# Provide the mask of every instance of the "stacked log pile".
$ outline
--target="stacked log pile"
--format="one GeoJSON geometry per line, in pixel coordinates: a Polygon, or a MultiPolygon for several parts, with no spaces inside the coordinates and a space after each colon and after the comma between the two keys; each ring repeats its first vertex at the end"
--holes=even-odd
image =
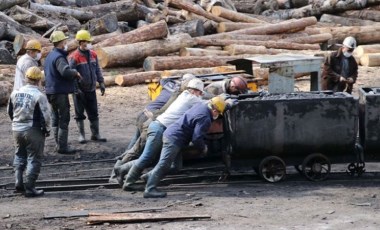
{"type": "Polygon", "coordinates": [[[380,66],[380,51],[375,44],[380,43],[380,1],[370,0],[345,1],[319,0],[220,0],[216,1],[206,0],[96,0],[92,1],[82,0],[40,0],[36,1],[20,0],[3,0],[0,6],[0,64],[15,64],[17,56],[26,52],[23,48],[29,39],[38,39],[43,45],[43,58],[54,48],[47,38],[55,30],[63,30],[69,37],[69,52],[74,50],[79,46],[73,38],[80,28],[88,29],[94,37],[94,47],[98,54],[100,64],[106,77],[106,84],[127,86],[143,83],[147,80],[170,75],[182,75],[187,72],[199,75],[220,72],[231,72],[235,67],[226,67],[228,61],[254,55],[273,55],[286,53],[301,54],[315,54],[342,42],[346,36],[354,36],[364,51],[359,57],[356,51],[355,55],[364,66],[380,66]]]}

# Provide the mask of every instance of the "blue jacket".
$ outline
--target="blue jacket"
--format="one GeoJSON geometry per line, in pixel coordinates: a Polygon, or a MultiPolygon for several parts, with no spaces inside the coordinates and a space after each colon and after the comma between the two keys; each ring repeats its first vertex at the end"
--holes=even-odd
{"type": "Polygon", "coordinates": [[[69,65],[66,58],[68,53],[62,49],[54,48],[48,55],[45,60],[44,66],[45,78],[45,84],[46,94],[69,94],[74,92],[74,78],[77,72],[70,69],[69,65]]]}
{"type": "Polygon", "coordinates": [[[104,80],[98,62],[97,54],[91,50],[87,51],[83,51],[78,48],[78,49],[71,53],[69,57],[69,61],[70,67],[77,70],[81,75],[82,79],[78,81],[79,88],[84,92],[93,92],[96,88],[96,82],[102,83],[104,80]]]}
{"type": "Polygon", "coordinates": [[[191,141],[195,147],[201,151],[205,148],[204,138],[208,131],[211,125],[212,119],[212,115],[211,111],[208,107],[207,102],[201,102],[196,104],[191,108],[180,118],[166,129],[163,135],[168,139],[181,148],[187,146],[191,141]]]}

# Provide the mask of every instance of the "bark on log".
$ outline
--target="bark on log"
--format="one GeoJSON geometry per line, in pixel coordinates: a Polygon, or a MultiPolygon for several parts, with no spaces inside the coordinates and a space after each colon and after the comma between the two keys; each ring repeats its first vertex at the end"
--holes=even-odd
{"type": "Polygon", "coordinates": [[[325,42],[333,38],[333,36],[329,33],[322,33],[324,34],[308,35],[310,36],[298,37],[288,38],[280,40],[278,41],[281,42],[299,43],[304,44],[313,44],[317,43],[317,44],[325,42]]]}
{"type": "Polygon", "coordinates": [[[50,22],[49,20],[38,15],[32,12],[27,10],[24,8],[17,5],[14,8],[13,6],[13,11],[16,11],[21,13],[26,14],[30,16],[28,23],[30,23],[25,25],[30,27],[31,24],[38,23],[38,21],[39,21],[46,24],[48,28],[50,28],[54,26],[54,23],[50,22]]]}
{"type": "Polygon", "coordinates": [[[101,4],[101,0],[75,0],[76,5],[80,7],[84,7],[97,5],[101,4]]]}
{"type": "Polygon", "coordinates": [[[166,19],[165,18],[165,16],[159,10],[155,9],[149,8],[143,5],[137,4],[137,12],[138,10],[141,14],[145,15],[145,21],[146,21],[150,23],[158,22],[158,21],[166,19]]]}
{"type": "Polygon", "coordinates": [[[359,45],[354,51],[353,55],[359,57],[359,58],[361,57],[365,54],[372,53],[380,53],[380,46],[379,44],[376,44],[372,45],[359,45]]]}
{"type": "Polygon", "coordinates": [[[287,42],[265,41],[240,40],[236,40],[220,39],[195,38],[195,42],[196,41],[198,45],[206,46],[211,45],[215,45],[224,46],[236,44],[243,45],[264,46],[267,48],[285,49],[294,50],[319,50],[320,48],[318,44],[303,44],[287,42]]]}
{"type": "Polygon", "coordinates": [[[49,40],[45,38],[39,37],[34,36],[25,34],[18,34],[15,38],[13,42],[13,48],[15,52],[16,55],[20,55],[24,53],[25,53],[25,48],[24,50],[26,43],[30,40],[35,39],[39,41],[41,41],[40,42],[43,48],[44,47],[51,46],[51,44],[49,40]]]}
{"type": "Polygon", "coordinates": [[[216,50],[210,50],[198,48],[187,48],[187,47],[181,49],[179,55],[182,56],[227,56],[230,54],[226,51],[216,50]]]}
{"type": "Polygon", "coordinates": [[[0,40],[1,40],[6,36],[7,30],[7,24],[4,22],[0,22],[0,40]]]}
{"type": "Polygon", "coordinates": [[[364,54],[360,59],[360,63],[361,65],[369,67],[380,66],[380,53],[366,53],[368,54],[364,54]]]}
{"type": "Polygon", "coordinates": [[[352,18],[337,16],[329,14],[323,14],[321,18],[320,17],[320,22],[329,23],[336,25],[347,26],[365,26],[374,25],[375,23],[374,21],[368,20],[364,20],[356,18],[352,18]]]}
{"type": "MultiPolygon", "coordinates": [[[[370,20],[378,22],[380,22],[380,11],[374,10],[357,10],[353,11],[346,11],[338,15],[345,17],[360,19],[366,20],[370,20]]],[[[380,3],[379,1],[378,5],[380,3]]]]}
{"type": "Polygon", "coordinates": [[[166,16],[165,20],[167,23],[168,24],[172,24],[183,23],[186,21],[182,19],[171,15],[167,15],[169,16],[166,16]]]}
{"type": "Polygon", "coordinates": [[[24,4],[25,3],[29,1],[27,0],[1,0],[0,9],[0,11],[2,11],[10,8],[16,5],[24,4]]]}
{"type": "Polygon", "coordinates": [[[182,47],[190,47],[195,44],[192,38],[187,34],[181,34],[177,35],[171,36],[164,40],[154,40],[125,45],[121,45],[109,47],[105,47],[96,49],[99,59],[100,66],[103,68],[107,67],[120,66],[126,66],[132,63],[143,59],[149,56],[165,55],[171,53],[179,51],[182,47]]]}
{"type": "Polygon", "coordinates": [[[49,0],[49,1],[52,5],[59,6],[76,6],[76,4],[75,0],[49,0]]]}
{"type": "Polygon", "coordinates": [[[6,81],[0,81],[0,106],[7,105],[9,98],[13,89],[13,85],[10,82],[6,81]]]}
{"type": "MultiPolygon", "coordinates": [[[[0,21],[7,23],[8,28],[12,28],[9,30],[8,31],[8,35],[10,35],[10,30],[13,30],[13,34],[15,32],[21,33],[24,33],[29,34],[36,35],[38,34],[31,29],[30,28],[23,25],[22,25],[14,20],[13,19],[2,12],[0,12],[0,21]]],[[[15,33],[14,36],[16,35],[15,33]]],[[[11,35],[12,37],[12,34],[11,35]]]]}
{"type": "Polygon", "coordinates": [[[88,29],[92,36],[93,35],[99,35],[113,32],[117,30],[118,28],[118,22],[117,18],[116,13],[112,12],[110,13],[105,15],[99,18],[97,18],[93,19],[88,22],[88,29]]]}
{"type": "Polygon", "coordinates": [[[123,45],[152,40],[155,39],[163,38],[167,36],[168,30],[166,22],[162,20],[158,22],[141,27],[126,33],[121,34],[110,38],[98,43],[94,47],[96,48],[112,46],[119,45],[123,45]]]}
{"type": "Polygon", "coordinates": [[[200,20],[193,20],[189,21],[184,22],[186,23],[179,24],[172,26],[169,27],[169,30],[170,34],[188,33],[191,37],[196,37],[203,36],[205,32],[203,24],[204,23],[200,20]]]}
{"type": "Polygon", "coordinates": [[[117,30],[111,33],[104,34],[91,37],[93,38],[92,44],[96,44],[100,42],[105,41],[105,40],[119,35],[123,33],[119,30],[117,30]]]}
{"type": "Polygon", "coordinates": [[[136,28],[138,28],[149,25],[151,23],[149,23],[144,20],[138,20],[136,23],[136,28]]]}
{"type": "Polygon", "coordinates": [[[185,74],[190,73],[194,75],[202,75],[219,73],[223,73],[236,71],[236,67],[232,65],[230,66],[221,66],[205,68],[198,68],[180,69],[166,70],[161,72],[161,77],[178,76],[182,76],[185,74]]]}
{"type": "Polygon", "coordinates": [[[225,46],[224,50],[228,51],[230,55],[252,54],[278,54],[283,52],[283,50],[279,49],[268,49],[264,46],[260,46],[244,45],[238,45],[232,44],[234,45],[225,46]]]}
{"type": "Polygon", "coordinates": [[[93,18],[94,18],[94,13],[90,11],[80,10],[76,9],[72,9],[64,7],[49,5],[44,5],[36,3],[31,2],[30,5],[30,9],[38,11],[48,12],[57,13],[61,13],[72,16],[73,17],[80,21],[87,21],[93,18]]]}
{"type": "Polygon", "coordinates": [[[211,67],[227,65],[227,61],[236,60],[234,59],[242,58],[242,56],[208,56],[200,57],[196,56],[182,57],[175,56],[169,57],[150,57],[146,58],[144,62],[143,67],[145,71],[153,71],[177,69],[201,68],[206,67],[211,67]]]}
{"type": "Polygon", "coordinates": [[[227,19],[234,22],[238,22],[257,23],[267,23],[264,21],[262,21],[258,19],[250,17],[244,14],[231,10],[229,10],[220,6],[213,6],[211,11],[213,15],[227,19]]]}
{"type": "Polygon", "coordinates": [[[2,48],[0,48],[0,64],[16,64],[16,59],[14,59],[14,58],[11,54],[8,49],[2,48]]]}
{"type": "Polygon", "coordinates": [[[118,20],[119,21],[135,21],[145,19],[145,14],[143,14],[137,9],[137,5],[134,0],[123,0],[125,1],[111,2],[109,3],[81,8],[87,11],[92,11],[95,17],[100,17],[110,12],[116,12],[118,20]]]}
{"type": "Polygon", "coordinates": [[[374,25],[376,26],[356,26],[348,27],[350,26],[338,27],[332,27],[314,28],[312,29],[320,31],[318,32],[321,33],[331,33],[334,39],[339,43],[343,42],[344,38],[348,36],[352,36],[356,38],[358,44],[380,43],[380,26],[374,25]]]}
{"type": "Polygon", "coordinates": [[[184,9],[185,10],[204,17],[214,21],[217,22],[229,21],[229,20],[219,17],[215,16],[212,14],[202,9],[199,5],[195,5],[192,3],[187,1],[181,0],[167,0],[168,3],[180,9],[184,9]]]}
{"type": "MultiPolygon", "coordinates": [[[[303,32],[296,32],[298,33],[282,34],[262,35],[256,35],[236,34],[231,34],[223,33],[221,37],[216,39],[220,39],[239,40],[248,40],[267,41],[275,41],[283,39],[290,38],[303,37],[308,36],[308,34],[303,32]]],[[[203,36],[205,37],[200,37],[203,38],[208,38],[211,36],[203,36]]],[[[319,35],[319,30],[318,33],[319,35]]]]}
{"type": "Polygon", "coordinates": [[[218,24],[217,28],[217,32],[220,33],[233,31],[242,29],[250,27],[256,27],[264,25],[260,23],[246,23],[226,22],[222,22],[218,24]]]}
{"type": "Polygon", "coordinates": [[[131,86],[139,84],[144,84],[146,80],[153,80],[151,79],[159,78],[161,75],[161,71],[150,71],[146,72],[141,72],[128,74],[124,75],[120,75],[116,76],[115,81],[116,84],[120,86],[131,86]]]}

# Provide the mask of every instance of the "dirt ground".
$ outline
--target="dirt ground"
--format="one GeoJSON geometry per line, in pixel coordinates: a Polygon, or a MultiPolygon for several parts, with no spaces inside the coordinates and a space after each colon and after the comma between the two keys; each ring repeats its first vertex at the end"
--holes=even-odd
{"type": "MultiPolygon", "coordinates": [[[[40,198],[28,199],[20,196],[10,197],[0,196],[0,229],[44,229],[48,230],[79,229],[380,229],[379,181],[375,177],[374,180],[362,181],[356,179],[348,183],[292,181],[284,181],[276,184],[256,183],[228,185],[222,184],[205,187],[169,190],[168,197],[163,199],[144,199],[141,192],[125,192],[120,189],[106,189],[100,188],[82,191],[62,192],[51,192],[40,198]],[[164,207],[162,213],[206,214],[212,217],[208,220],[186,221],[170,221],[136,224],[107,224],[92,226],[86,224],[87,218],[70,218],[45,220],[43,215],[66,211],[91,210],[107,210],[158,207],[164,207]]],[[[51,136],[46,141],[44,164],[60,162],[97,160],[113,158],[123,152],[134,130],[134,120],[138,112],[148,103],[147,86],[141,85],[127,88],[115,87],[107,88],[105,97],[98,96],[102,136],[109,138],[107,143],[100,143],[89,142],[82,146],[76,141],[78,132],[73,119],[70,124],[69,142],[80,151],[76,155],[68,156],[60,155],[54,152],[54,142],[51,136]]],[[[11,166],[14,152],[9,120],[5,107],[0,107],[0,168],[11,166]]],[[[355,96],[358,87],[369,86],[380,86],[380,70],[376,68],[360,68],[360,76],[355,88],[355,96]]],[[[84,163],[75,168],[68,166],[54,172],[55,178],[63,178],[67,171],[90,167],[84,163]]],[[[10,170],[0,170],[2,182],[12,180],[13,175],[10,170]]],[[[42,168],[40,179],[52,178],[53,173],[42,168]]],[[[104,167],[103,175],[109,175],[112,164],[102,164],[97,167],[104,167]]],[[[307,89],[308,79],[297,82],[300,89],[307,89]]],[[[77,171],[78,177],[84,175],[77,171]]],[[[88,124],[85,130],[89,133],[88,124]]]]}

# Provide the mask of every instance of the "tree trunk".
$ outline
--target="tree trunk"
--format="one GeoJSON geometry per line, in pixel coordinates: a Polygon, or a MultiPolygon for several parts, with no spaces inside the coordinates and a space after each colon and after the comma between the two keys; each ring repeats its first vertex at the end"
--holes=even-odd
{"type": "Polygon", "coordinates": [[[0,9],[0,11],[2,11],[10,8],[16,5],[24,4],[25,3],[29,1],[27,0],[1,0],[0,9]]]}
{"type": "MultiPolygon", "coordinates": [[[[36,35],[38,34],[31,29],[30,28],[23,25],[22,25],[14,20],[13,19],[2,12],[0,12],[0,21],[7,23],[8,28],[12,28],[10,29],[14,31],[14,32],[30,34],[36,35]]],[[[8,32],[10,32],[9,30],[8,32]]],[[[8,34],[9,36],[9,33],[8,34]]]]}
{"type": "Polygon", "coordinates": [[[186,22],[186,21],[182,19],[175,16],[169,15],[167,17],[166,15],[165,22],[166,20],[167,24],[173,25],[172,24],[182,23],[186,22]]]}
{"type": "Polygon", "coordinates": [[[229,52],[230,55],[252,54],[278,54],[283,52],[283,50],[275,49],[268,49],[264,46],[260,46],[244,45],[237,45],[233,44],[233,45],[224,46],[226,47],[224,49],[229,52]]]}
{"type": "Polygon", "coordinates": [[[260,23],[246,23],[226,22],[222,22],[218,24],[217,31],[219,33],[228,32],[242,29],[252,27],[256,27],[264,25],[260,23]]]}
{"type": "Polygon", "coordinates": [[[91,11],[93,12],[95,17],[99,17],[103,16],[108,13],[113,12],[117,14],[118,21],[136,21],[141,19],[145,19],[145,14],[143,14],[137,9],[137,5],[134,0],[123,0],[125,1],[112,2],[104,4],[102,4],[94,6],[84,7],[83,9],[87,11],[91,11]]]}
{"type": "Polygon", "coordinates": [[[320,22],[329,23],[340,26],[366,26],[373,25],[376,23],[370,20],[364,20],[356,18],[351,18],[338,16],[327,14],[323,14],[321,18],[320,17],[320,22]]]}
{"type": "Polygon", "coordinates": [[[244,14],[231,10],[229,10],[220,6],[213,6],[211,11],[213,15],[227,19],[234,22],[238,22],[257,23],[265,23],[266,25],[266,22],[262,21],[252,17],[250,17],[244,14]]]}
{"type": "MultiPolygon", "coordinates": [[[[26,24],[26,26],[31,27],[30,25],[32,25],[39,22],[47,25],[47,29],[48,29],[54,26],[54,23],[50,22],[49,20],[38,15],[32,12],[27,10],[24,8],[17,5],[16,6],[12,8],[15,9],[12,11],[16,11],[30,16],[30,18],[28,21],[29,24],[26,24]]],[[[11,14],[10,17],[12,14],[11,12],[11,14]]]]}
{"type": "Polygon", "coordinates": [[[380,66],[380,53],[366,53],[368,54],[364,54],[360,59],[360,63],[361,65],[369,67],[380,66]]]}
{"type": "Polygon", "coordinates": [[[178,76],[182,76],[185,74],[190,73],[194,75],[202,75],[220,73],[232,72],[236,71],[236,67],[232,65],[230,66],[221,66],[205,68],[196,68],[182,69],[178,69],[168,70],[162,71],[161,76],[162,77],[178,76]]]}
{"type": "Polygon", "coordinates": [[[91,37],[93,38],[92,44],[96,44],[106,40],[107,39],[117,36],[123,33],[119,30],[117,30],[111,33],[104,34],[91,37]]]}
{"type": "Polygon", "coordinates": [[[98,48],[119,45],[123,45],[152,40],[155,39],[163,38],[167,36],[168,30],[166,22],[162,20],[158,22],[141,27],[126,33],[121,34],[110,38],[98,43],[94,47],[98,48]]]}
{"type": "Polygon", "coordinates": [[[99,18],[97,18],[93,19],[88,22],[88,29],[92,36],[93,35],[99,35],[113,32],[117,30],[118,28],[118,22],[117,18],[116,13],[112,12],[110,13],[105,15],[99,18]]]}
{"type": "Polygon", "coordinates": [[[76,5],[80,7],[85,7],[90,6],[99,5],[101,4],[101,0],[75,0],[76,5]]]}
{"type": "Polygon", "coordinates": [[[314,29],[319,31],[319,33],[331,33],[336,42],[340,43],[348,36],[352,36],[356,38],[358,44],[379,43],[380,41],[380,26],[374,25],[376,26],[354,26],[348,27],[350,26],[338,27],[332,27],[314,28],[314,29]]]}
{"type": "Polygon", "coordinates": [[[126,66],[137,61],[139,61],[149,56],[153,56],[164,55],[175,52],[179,51],[182,47],[190,47],[194,45],[193,39],[187,34],[180,34],[178,35],[170,36],[164,40],[153,40],[144,42],[140,42],[126,45],[121,45],[109,47],[98,48],[97,51],[99,59],[100,66],[103,68],[107,67],[120,66],[126,66]]]}
{"type": "Polygon", "coordinates": [[[241,58],[241,56],[206,56],[202,57],[194,56],[185,57],[171,56],[166,57],[149,57],[145,59],[143,66],[145,71],[153,71],[177,69],[201,68],[206,67],[211,67],[227,65],[227,61],[235,60],[236,59],[241,58]]]}
{"type": "Polygon", "coordinates": [[[180,56],[227,56],[230,54],[226,51],[216,50],[210,50],[198,48],[189,48],[185,47],[187,48],[182,48],[180,51],[180,56]]]}
{"type": "Polygon", "coordinates": [[[87,21],[93,18],[94,18],[94,13],[90,11],[76,9],[72,9],[64,7],[49,5],[44,5],[36,3],[31,2],[30,5],[30,9],[38,11],[42,11],[48,13],[46,12],[59,13],[69,15],[75,18],[80,21],[87,21]]]}
{"type": "MultiPolygon", "coordinates": [[[[248,40],[267,41],[275,41],[288,38],[303,37],[308,36],[308,34],[303,32],[296,32],[298,33],[282,34],[262,35],[253,35],[239,34],[235,34],[223,33],[221,37],[216,39],[220,39],[239,40],[248,40]]],[[[200,38],[207,38],[207,39],[211,36],[204,36],[200,38]]]]}
{"type": "Polygon", "coordinates": [[[204,23],[200,20],[190,20],[192,21],[187,21],[184,23],[179,24],[172,26],[169,27],[169,30],[170,34],[188,33],[191,37],[194,37],[203,36],[205,32],[203,24],[204,23]]]}
{"type": "Polygon", "coordinates": [[[6,81],[0,81],[0,106],[5,105],[7,105],[8,101],[13,89],[13,85],[10,82],[6,81]]]}
{"type": "Polygon", "coordinates": [[[16,55],[20,55],[25,53],[25,49],[24,48],[26,44],[29,40],[35,39],[39,41],[43,47],[51,46],[51,44],[49,40],[45,38],[39,37],[34,36],[25,34],[18,34],[15,38],[13,42],[13,48],[15,52],[16,55]]]}
{"type": "Polygon", "coordinates": [[[131,86],[139,84],[144,84],[146,80],[150,80],[161,77],[161,72],[159,71],[149,71],[147,72],[141,72],[128,74],[124,75],[120,75],[116,76],[115,81],[116,84],[120,86],[131,86]]]}
{"type": "Polygon", "coordinates": [[[365,54],[372,53],[380,53],[380,46],[379,44],[376,44],[372,45],[359,45],[354,51],[354,56],[361,57],[365,54]]]}
{"type": "Polygon", "coordinates": [[[357,10],[353,11],[345,11],[345,12],[338,15],[345,17],[346,17],[359,19],[377,21],[375,22],[380,22],[380,11],[374,10],[357,10]]]}
{"type": "Polygon", "coordinates": [[[310,36],[298,37],[288,38],[280,40],[278,41],[281,42],[297,43],[304,44],[317,44],[325,42],[333,38],[333,36],[329,33],[322,33],[324,34],[308,35],[310,36]]]}
{"type": "Polygon", "coordinates": [[[18,14],[13,14],[11,17],[16,21],[23,25],[35,30],[48,30],[51,26],[51,24],[46,20],[37,20],[31,15],[27,14],[23,14],[17,13],[18,14]]]}
{"type": "Polygon", "coordinates": [[[241,45],[261,46],[265,46],[267,48],[285,49],[294,50],[319,50],[320,48],[318,44],[303,44],[287,42],[267,41],[261,41],[243,40],[239,40],[217,39],[212,39],[196,38],[195,41],[196,41],[198,45],[206,46],[211,45],[215,45],[224,46],[236,44],[241,45]]]}
{"type": "Polygon", "coordinates": [[[217,22],[229,21],[229,20],[219,17],[215,16],[212,14],[204,10],[198,5],[194,5],[193,3],[183,0],[167,0],[170,4],[178,8],[179,9],[183,9],[185,10],[204,17],[214,21],[217,22]]]}

